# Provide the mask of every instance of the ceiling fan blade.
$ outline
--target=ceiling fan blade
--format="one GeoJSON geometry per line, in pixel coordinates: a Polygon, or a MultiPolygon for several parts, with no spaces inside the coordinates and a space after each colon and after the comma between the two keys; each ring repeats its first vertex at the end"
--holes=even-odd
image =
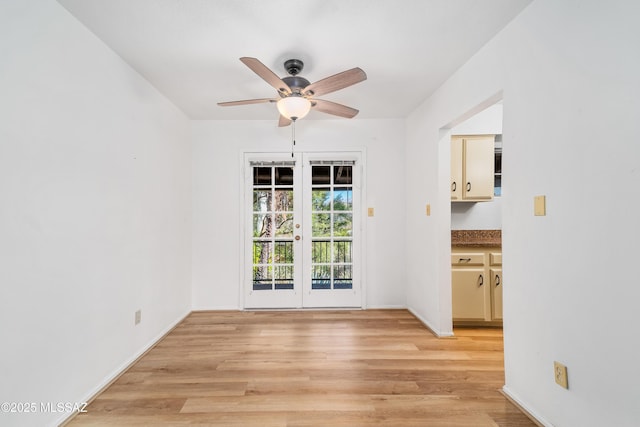
{"type": "Polygon", "coordinates": [[[347,118],[352,118],[358,114],[359,110],[340,104],[333,102],[324,100],[316,99],[312,99],[312,109],[325,113],[347,118]]]}
{"type": "Polygon", "coordinates": [[[279,121],[278,126],[280,127],[284,127],[289,126],[292,122],[291,120],[281,115],[279,117],[279,121]]]}
{"type": "Polygon", "coordinates": [[[275,102],[278,100],[274,99],[268,98],[263,98],[261,99],[256,99],[244,100],[225,102],[219,102],[218,105],[221,106],[232,106],[243,105],[254,104],[271,102],[275,102]]]}
{"type": "Polygon", "coordinates": [[[352,69],[342,72],[313,83],[306,87],[302,92],[306,95],[311,95],[318,96],[330,93],[358,83],[367,79],[366,73],[360,68],[357,67],[352,69]]]}
{"type": "Polygon", "coordinates": [[[281,93],[288,95],[292,93],[290,87],[279,77],[272,71],[256,58],[246,57],[241,57],[240,60],[248,67],[264,80],[281,93]]]}

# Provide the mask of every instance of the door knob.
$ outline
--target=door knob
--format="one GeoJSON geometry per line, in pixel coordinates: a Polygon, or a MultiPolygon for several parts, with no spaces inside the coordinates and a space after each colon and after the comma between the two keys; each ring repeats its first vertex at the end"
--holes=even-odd
{"type": "Polygon", "coordinates": [[[296,235],[295,238],[295,240],[299,241],[301,238],[299,235],[296,235]]]}

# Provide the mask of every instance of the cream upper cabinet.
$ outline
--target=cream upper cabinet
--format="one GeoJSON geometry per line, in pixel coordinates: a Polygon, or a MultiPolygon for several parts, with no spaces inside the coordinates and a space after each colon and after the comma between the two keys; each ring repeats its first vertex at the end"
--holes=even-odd
{"type": "Polygon", "coordinates": [[[463,139],[454,137],[451,141],[451,200],[462,200],[463,176],[463,139]]]}
{"type": "Polygon", "coordinates": [[[485,201],[493,199],[494,191],[494,162],[495,158],[494,135],[476,135],[472,136],[453,136],[451,142],[451,201],[485,201]]]}

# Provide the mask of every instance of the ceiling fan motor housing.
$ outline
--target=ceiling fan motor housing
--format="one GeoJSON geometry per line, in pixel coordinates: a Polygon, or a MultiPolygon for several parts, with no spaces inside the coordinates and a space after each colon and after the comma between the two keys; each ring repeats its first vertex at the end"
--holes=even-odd
{"type": "MultiPolygon", "coordinates": [[[[302,77],[298,76],[304,67],[303,61],[296,59],[290,59],[284,62],[284,67],[287,72],[290,75],[281,79],[287,84],[294,94],[300,94],[305,87],[309,86],[310,82],[306,79],[302,77]]],[[[283,96],[282,92],[280,96],[283,96]]]]}
{"type": "Polygon", "coordinates": [[[298,59],[290,59],[284,62],[284,67],[288,74],[294,76],[300,73],[304,67],[304,62],[298,59]]]}
{"type": "Polygon", "coordinates": [[[284,81],[294,93],[300,94],[303,89],[310,85],[310,82],[306,79],[302,77],[298,76],[288,76],[281,79],[284,81]]]}

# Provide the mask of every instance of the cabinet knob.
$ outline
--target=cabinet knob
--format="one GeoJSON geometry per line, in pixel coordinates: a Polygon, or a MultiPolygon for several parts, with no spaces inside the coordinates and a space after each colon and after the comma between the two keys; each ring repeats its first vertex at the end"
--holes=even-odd
{"type": "Polygon", "coordinates": [[[479,282],[478,286],[483,286],[484,282],[483,275],[481,274],[479,275],[478,284],[479,282]]]}
{"type": "Polygon", "coordinates": [[[469,263],[471,260],[471,258],[459,258],[459,263],[469,263]]]}
{"type": "Polygon", "coordinates": [[[452,182],[451,189],[451,191],[455,192],[457,188],[457,184],[454,180],[454,182],[452,182]]]}
{"type": "Polygon", "coordinates": [[[469,192],[471,191],[471,183],[469,182],[467,182],[466,191],[469,192]]]}
{"type": "Polygon", "coordinates": [[[495,279],[496,287],[500,285],[500,276],[496,274],[495,279]]]}

